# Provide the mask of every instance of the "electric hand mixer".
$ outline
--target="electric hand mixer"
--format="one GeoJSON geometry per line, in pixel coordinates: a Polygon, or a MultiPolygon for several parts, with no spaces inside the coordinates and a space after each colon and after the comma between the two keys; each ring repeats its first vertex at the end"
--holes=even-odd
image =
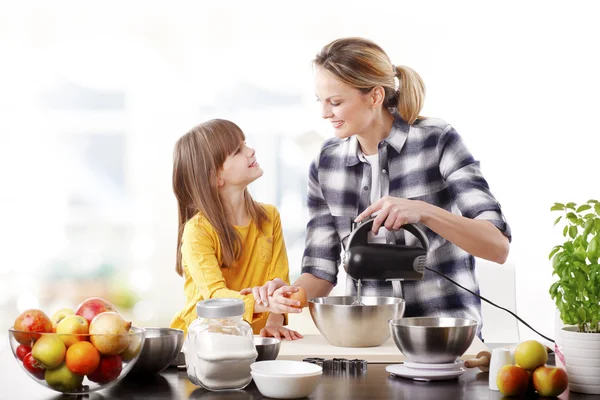
{"type": "Polygon", "coordinates": [[[347,274],[357,281],[357,300],[352,305],[360,305],[362,280],[386,280],[390,281],[413,280],[420,280],[423,276],[429,244],[427,237],[422,230],[415,225],[407,224],[401,227],[415,236],[422,246],[413,246],[393,244],[368,243],[368,232],[372,227],[375,217],[360,222],[350,235],[342,263],[347,274]]]}

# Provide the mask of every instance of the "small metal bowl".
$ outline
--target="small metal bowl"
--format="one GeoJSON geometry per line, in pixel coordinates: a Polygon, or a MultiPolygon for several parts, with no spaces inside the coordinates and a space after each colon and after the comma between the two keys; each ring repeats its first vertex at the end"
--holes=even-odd
{"type": "Polygon", "coordinates": [[[390,319],[389,324],[390,332],[397,347],[405,356],[408,361],[420,363],[451,363],[456,361],[470,346],[476,334],[478,322],[470,319],[457,318],[414,317],[410,318],[390,319]]]}
{"type": "Polygon", "coordinates": [[[271,337],[261,337],[255,336],[254,339],[255,346],[258,353],[256,361],[275,360],[277,357],[280,350],[281,340],[271,337]]]}
{"type": "Polygon", "coordinates": [[[184,339],[183,331],[179,329],[167,328],[145,328],[146,336],[141,352],[137,361],[130,373],[131,375],[154,374],[159,373],[168,367],[179,354],[183,345],[184,339]]]}

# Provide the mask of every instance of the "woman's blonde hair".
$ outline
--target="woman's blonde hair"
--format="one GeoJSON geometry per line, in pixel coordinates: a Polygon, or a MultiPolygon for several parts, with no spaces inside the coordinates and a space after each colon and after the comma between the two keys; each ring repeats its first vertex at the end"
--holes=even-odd
{"type": "MultiPolygon", "coordinates": [[[[176,272],[183,276],[183,269],[180,249],[183,232],[186,222],[198,213],[204,216],[216,231],[220,240],[222,252],[223,266],[231,266],[239,257],[241,250],[241,240],[233,225],[226,220],[223,206],[217,190],[217,173],[222,167],[227,157],[233,153],[245,139],[245,135],[239,127],[230,121],[219,119],[214,119],[196,126],[177,141],[174,150],[173,177],[173,190],[177,200],[179,217],[177,245],[176,272]]],[[[267,218],[264,208],[254,201],[246,188],[244,193],[246,208],[253,222],[260,228],[267,218]]]]}
{"type": "Polygon", "coordinates": [[[373,42],[362,38],[343,38],[334,41],[323,47],[314,60],[314,64],[323,68],[330,72],[343,82],[366,93],[377,86],[382,86],[385,92],[384,107],[397,108],[400,115],[407,123],[412,124],[419,118],[419,114],[423,106],[425,94],[425,86],[419,75],[413,70],[405,66],[394,66],[382,48],[373,42]],[[398,78],[399,86],[396,90],[394,78],[398,78]]]}

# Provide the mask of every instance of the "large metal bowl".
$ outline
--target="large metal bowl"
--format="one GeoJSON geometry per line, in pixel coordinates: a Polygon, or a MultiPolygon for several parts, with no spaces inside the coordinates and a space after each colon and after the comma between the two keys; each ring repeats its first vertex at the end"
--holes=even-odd
{"type": "Polygon", "coordinates": [[[475,336],[477,329],[477,322],[469,319],[459,318],[414,317],[410,318],[393,319],[389,321],[389,328],[394,341],[399,350],[404,354],[408,361],[423,363],[451,363],[456,361],[470,346],[475,336]]]}
{"type": "Polygon", "coordinates": [[[363,305],[356,306],[351,304],[356,300],[356,296],[331,296],[311,299],[308,303],[310,314],[316,326],[322,335],[333,345],[343,347],[373,347],[382,345],[390,336],[388,321],[392,319],[400,318],[404,315],[405,303],[403,299],[392,297],[372,297],[364,296],[360,298],[363,305]]]}
{"type": "Polygon", "coordinates": [[[132,369],[130,375],[154,374],[159,373],[168,367],[178,355],[183,345],[184,337],[183,331],[179,329],[167,328],[145,328],[146,333],[146,337],[140,354],[138,360],[132,369]]]}

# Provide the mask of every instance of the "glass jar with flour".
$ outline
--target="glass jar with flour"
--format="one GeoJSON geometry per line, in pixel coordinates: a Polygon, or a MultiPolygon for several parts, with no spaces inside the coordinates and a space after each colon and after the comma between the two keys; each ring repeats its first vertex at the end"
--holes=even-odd
{"type": "Polygon", "coordinates": [[[252,328],[242,317],[244,312],[244,304],[242,300],[225,298],[204,300],[197,303],[197,312],[198,318],[189,326],[187,336],[183,348],[188,377],[191,382],[210,390],[244,389],[252,380],[250,366],[257,358],[257,352],[254,344],[252,328]]]}

